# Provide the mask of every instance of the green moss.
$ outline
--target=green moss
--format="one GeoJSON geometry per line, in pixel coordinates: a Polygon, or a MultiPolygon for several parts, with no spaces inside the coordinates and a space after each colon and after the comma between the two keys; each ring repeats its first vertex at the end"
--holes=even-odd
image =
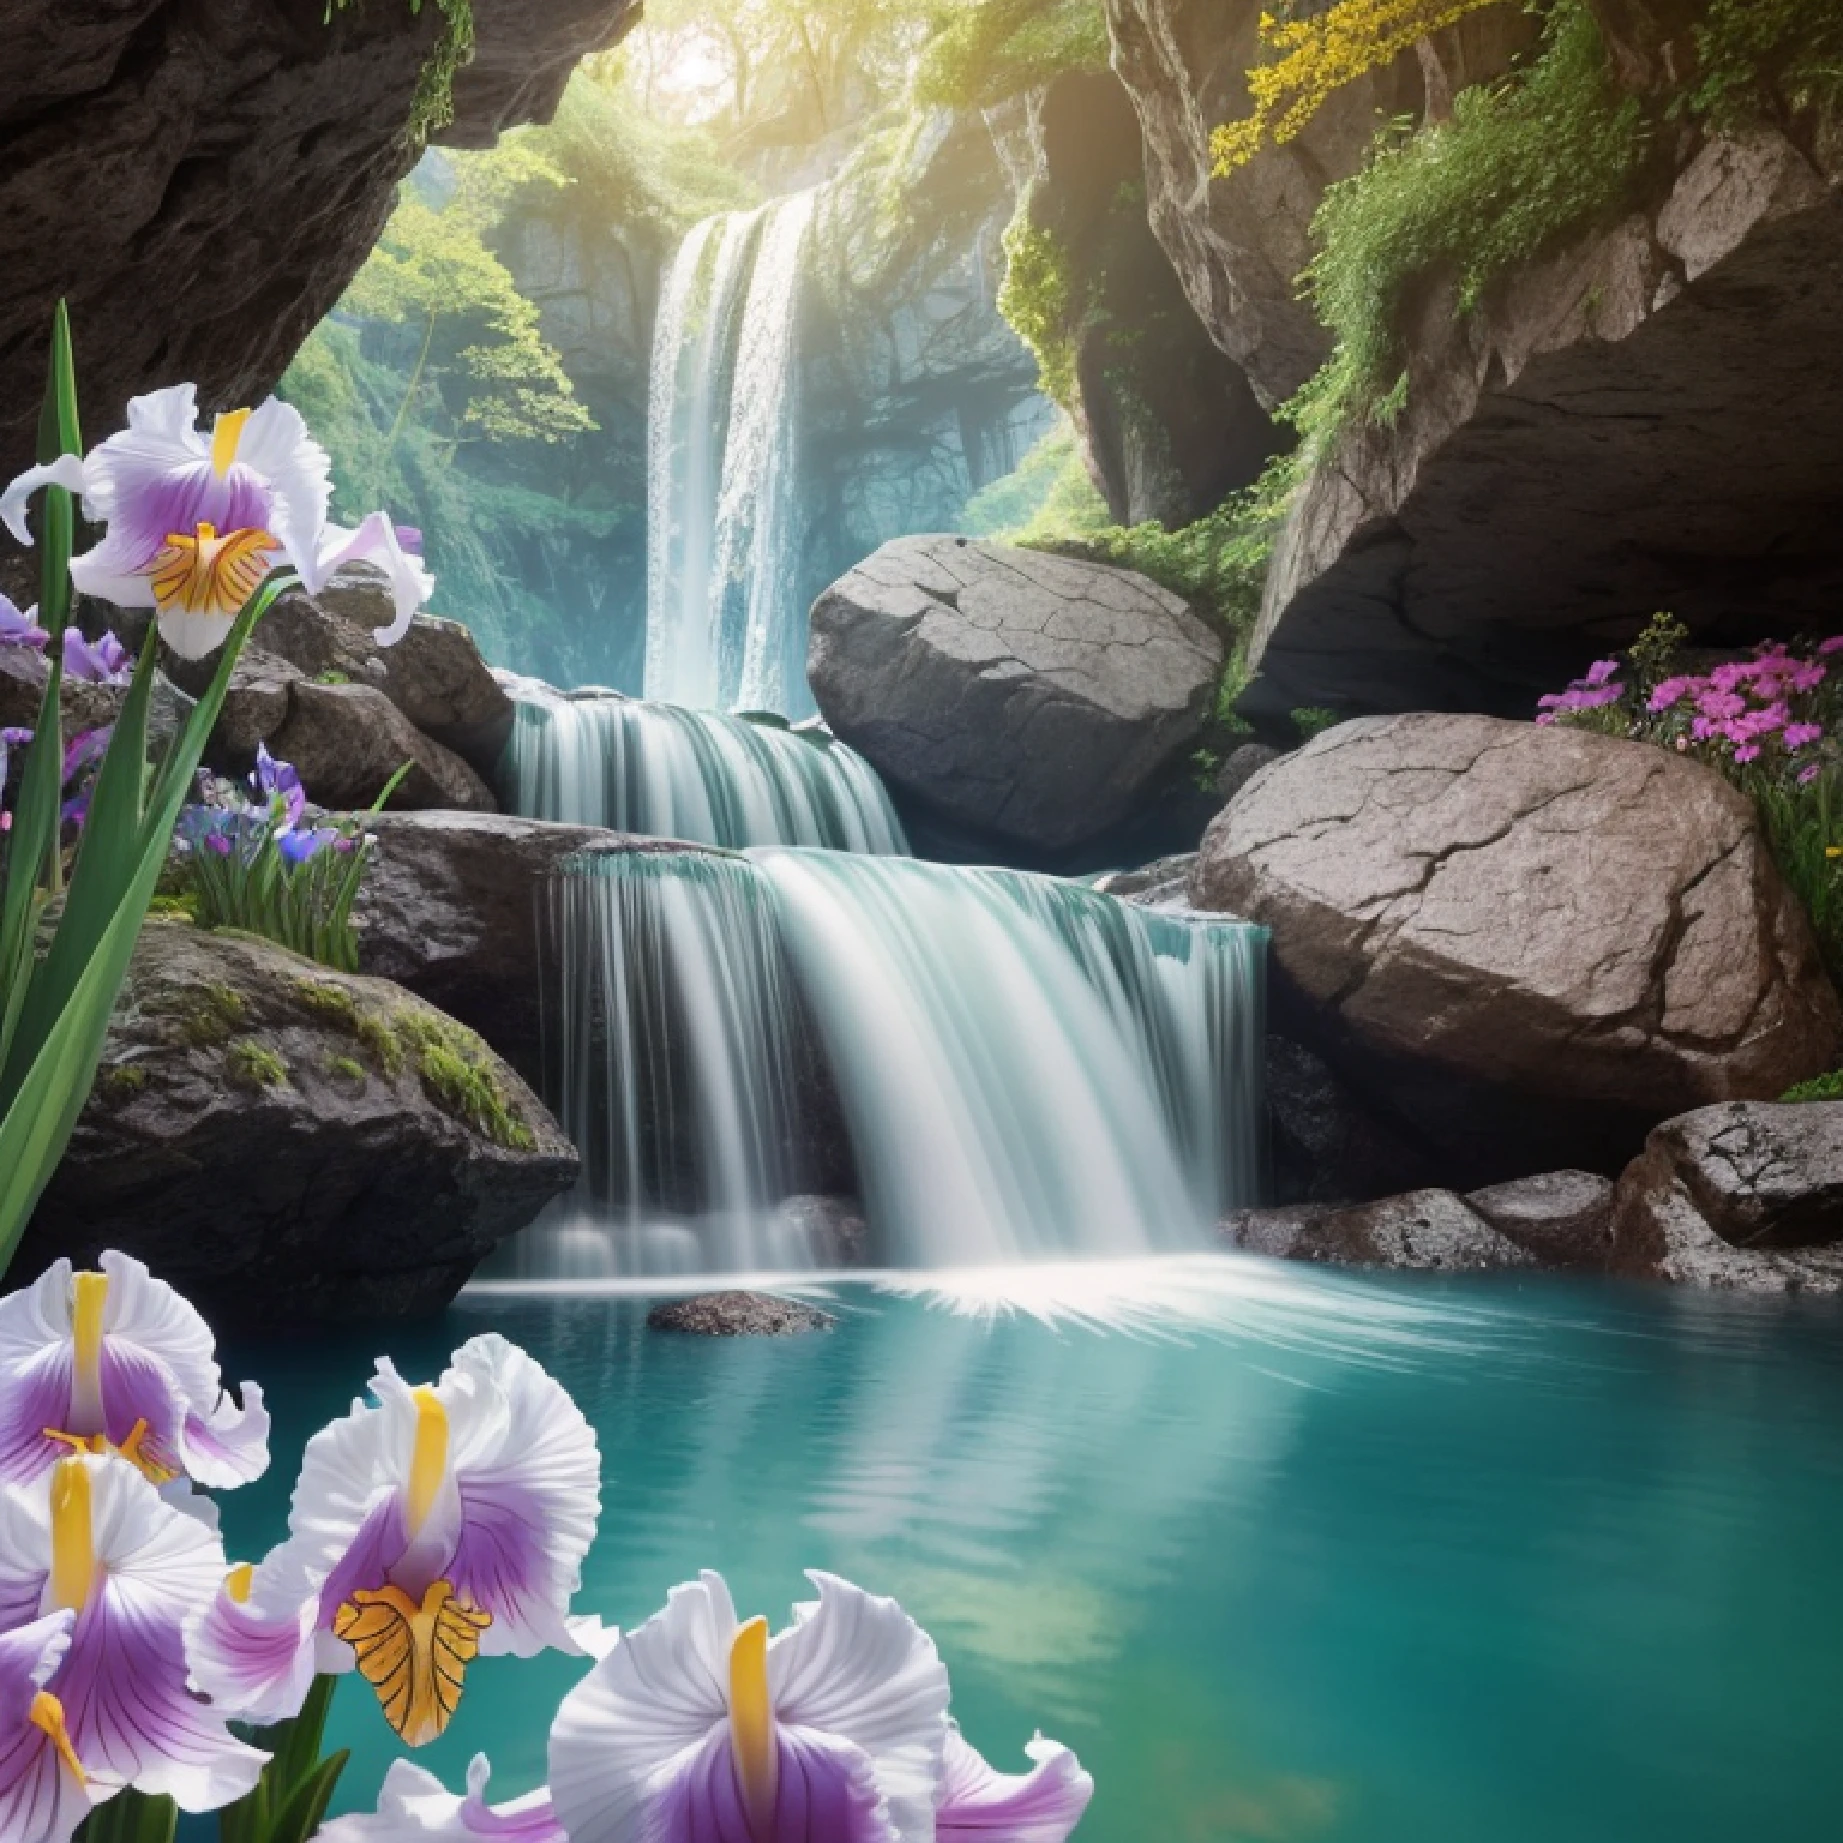
{"type": "Polygon", "coordinates": [[[1830,1072],[1797,1084],[1781,1095],[1782,1101],[1795,1103],[1843,1100],[1843,1070],[1830,1072]]]}
{"type": "Polygon", "coordinates": [[[427,1094],[444,1111],[502,1147],[523,1151],[535,1149],[536,1139],[528,1125],[512,1111],[493,1053],[475,1033],[435,1012],[399,1011],[394,1021],[397,1038],[412,1060],[427,1094]]]}
{"type": "Polygon", "coordinates": [[[322,1023],[348,1035],[366,1051],[375,1067],[385,1075],[394,1078],[404,1068],[404,1049],[390,1019],[382,1010],[362,1003],[348,987],[302,977],[291,982],[291,991],[297,1003],[322,1023]]]}
{"type": "Polygon", "coordinates": [[[216,1047],[228,1042],[244,1024],[247,1008],[241,995],[228,985],[208,981],[177,995],[179,1001],[175,1009],[182,1040],[192,1048],[216,1047]]]}
{"type": "Polygon", "coordinates": [[[254,1089],[278,1088],[289,1084],[290,1074],[286,1061],[278,1052],[254,1038],[245,1037],[232,1042],[226,1052],[225,1067],[227,1078],[240,1085],[254,1089]]]}
{"type": "Polygon", "coordinates": [[[155,895],[150,902],[148,912],[150,919],[171,920],[196,922],[199,905],[197,896],[189,890],[177,893],[163,893],[155,895]]]}
{"type": "Polygon", "coordinates": [[[330,1055],[325,1062],[326,1072],[332,1077],[362,1085],[368,1081],[368,1073],[363,1064],[351,1057],[343,1055],[330,1055]]]}
{"type": "Polygon", "coordinates": [[[1318,252],[1306,276],[1319,317],[1337,338],[1333,357],[1284,412],[1316,447],[1353,421],[1392,422],[1406,400],[1404,325],[1420,290],[1442,278],[1456,287],[1460,312],[1472,312],[1498,278],[1603,222],[1630,202],[1650,141],[1641,102],[1622,91],[1614,76],[1599,27],[1584,0],[1560,0],[1546,26],[1541,52],[1526,69],[1500,83],[1469,88],[1456,99],[1453,119],[1406,135],[1388,130],[1365,170],[1328,190],[1312,225],[1318,252]]]}
{"type": "Polygon", "coordinates": [[[137,1064],[104,1065],[99,1069],[96,1080],[96,1091],[104,1100],[114,1104],[123,1103],[145,1089],[150,1079],[147,1070],[137,1064]]]}
{"type": "Polygon", "coordinates": [[[1779,104],[1798,110],[1843,104],[1843,16],[1833,0],[1714,0],[1697,30],[1697,82],[1689,97],[1691,110],[1725,129],[1774,115],[1779,104]]]}

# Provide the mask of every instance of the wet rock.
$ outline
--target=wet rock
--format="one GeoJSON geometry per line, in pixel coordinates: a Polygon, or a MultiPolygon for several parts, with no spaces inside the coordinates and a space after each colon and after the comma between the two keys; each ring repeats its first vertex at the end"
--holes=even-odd
{"type": "Polygon", "coordinates": [[[834,1316],[800,1301],[745,1291],[723,1291],[656,1305],[649,1311],[646,1322],[650,1329],[712,1337],[753,1336],[784,1337],[831,1330],[838,1323],[834,1316]]]}
{"type": "Polygon", "coordinates": [[[1432,1180],[1438,1161],[1408,1140],[1400,1126],[1387,1120],[1312,1050],[1286,1037],[1271,1035],[1266,1040],[1266,1086],[1272,1166],[1272,1193],[1282,1205],[1359,1203],[1417,1187],[1432,1180]]]}
{"type": "Polygon", "coordinates": [[[1094,886],[1098,891],[1147,907],[1188,908],[1188,881],[1195,862],[1196,853],[1182,853],[1161,858],[1134,869],[1109,873],[1097,879],[1094,886]]]}
{"type": "Polygon", "coordinates": [[[272,752],[295,765],[311,798],[327,808],[361,809],[373,803],[400,767],[411,763],[411,771],[392,796],[392,804],[405,808],[493,812],[497,804],[491,789],[465,761],[418,730],[382,691],[365,684],[325,684],[301,678],[291,683],[288,719],[270,741],[272,752]]]}
{"type": "Polygon", "coordinates": [[[63,1253],[86,1265],[106,1246],[129,1250],[197,1302],[220,1329],[347,1321],[439,1311],[486,1253],[574,1183],[579,1160],[535,1095],[472,1032],[383,980],[342,976],[251,936],[204,934],[182,923],[152,922],[143,931],[109,1035],[97,1084],[18,1256],[30,1272],[63,1253]]]}
{"type": "Polygon", "coordinates": [[[1410,716],[1345,723],[1264,772],[1210,826],[1191,885],[1194,906],[1229,910],[1270,927],[1275,1022],[1440,1155],[1445,1178],[1471,1188],[1547,1168],[1619,1169],[1660,1119],[1713,1100],[1772,1096],[1830,1063],[1843,1023],[1800,908],[1771,863],[1751,803],[1706,768],[1647,746],[1583,732],[1467,717],[1410,716]]]}
{"type": "Polygon", "coordinates": [[[1263,769],[1281,757],[1281,751],[1257,741],[1239,745],[1227,756],[1215,777],[1214,790],[1219,799],[1226,805],[1263,769]]]}
{"type": "Polygon", "coordinates": [[[847,1268],[865,1265],[868,1245],[868,1225],[861,1201],[856,1196],[802,1195],[788,1198],[779,1205],[776,1213],[781,1223],[803,1241],[815,1266],[823,1268],[847,1268]]]}
{"type": "Polygon", "coordinates": [[[564,857],[593,845],[614,843],[618,835],[595,829],[478,812],[388,813],[378,816],[371,829],[379,841],[355,910],[363,971],[395,981],[470,1025],[525,1072],[536,1075],[541,1034],[539,966],[543,965],[539,905],[540,882],[564,857]]]}
{"type": "Polygon", "coordinates": [[[1833,1291],[1843,1288],[1843,1103],[1762,1104],[1738,1103],[1701,1109],[1661,1125],[1619,1181],[1615,1205],[1614,1265],[1623,1272],[1723,1288],[1765,1291],[1833,1291]]]}
{"type": "Polygon", "coordinates": [[[1222,659],[1221,643],[1178,598],[1132,572],[966,539],[934,536],[893,540],[825,592],[813,608],[809,677],[821,709],[837,736],[862,752],[897,792],[961,826],[1034,852],[1065,850],[1100,839],[1145,809],[1165,790],[1197,737],[1222,659]]]}
{"type": "Polygon", "coordinates": [[[1545,1268],[1603,1271],[1611,1258],[1614,1185],[1598,1173],[1560,1170],[1473,1191],[1463,1201],[1488,1223],[1530,1251],[1545,1268]]]}
{"type": "Polygon", "coordinates": [[[1304,1262],[1411,1270],[1470,1272],[1535,1268],[1536,1256],[1495,1228],[1451,1191],[1426,1189],[1342,1210],[1314,1204],[1236,1213],[1225,1220],[1219,1236],[1227,1245],[1244,1251],[1304,1262]]]}
{"type": "MultiPolygon", "coordinates": [[[[194,380],[206,410],[256,402],[273,385],[303,338],[333,305],[372,248],[419,149],[407,131],[414,97],[446,16],[431,6],[249,6],[242,0],[119,0],[75,9],[61,0],[18,0],[6,10],[6,52],[0,71],[0,369],[0,478],[31,461],[53,304],[67,297],[74,323],[84,426],[95,437],[120,426],[127,397],[157,385],[194,380]]],[[[640,12],[634,0],[472,0],[474,57],[454,79],[455,121],[438,139],[481,146],[518,122],[549,117],[577,60],[616,39],[640,12]]]]}

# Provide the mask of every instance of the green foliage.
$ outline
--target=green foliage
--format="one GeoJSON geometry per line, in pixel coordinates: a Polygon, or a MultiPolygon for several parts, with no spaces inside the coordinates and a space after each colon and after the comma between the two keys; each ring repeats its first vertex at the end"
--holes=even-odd
{"type": "MultiPolygon", "coordinates": [[[[39,1195],[61,1156],[94,1081],[114,1004],[167,859],[171,834],[228,689],[231,673],[255,623],[293,576],[276,574],[243,611],[224,646],[214,677],[154,774],[148,773],[147,740],[156,648],[145,644],[93,788],[90,810],[64,904],[47,952],[38,954],[38,931],[49,889],[60,880],[58,804],[62,771],[59,663],[54,655],[0,868],[0,1272],[4,1272],[39,1195]]],[[[40,611],[54,632],[70,608],[69,560],[75,515],[68,494],[49,488],[39,526],[44,571],[40,611]]],[[[61,305],[56,316],[40,452],[46,457],[81,451],[67,317],[61,305]]]]}
{"type": "Polygon", "coordinates": [[[1028,451],[1014,471],[989,483],[966,503],[958,527],[966,535],[1041,546],[1100,533],[1111,526],[1107,505],[1091,482],[1079,454],[1073,428],[1063,420],[1028,451]]]}
{"type": "Polygon", "coordinates": [[[1342,714],[1335,710],[1324,707],[1298,707],[1289,712],[1289,718],[1302,743],[1307,743],[1344,720],[1342,714]]]}
{"type": "Polygon", "coordinates": [[[1516,265],[1541,256],[1626,204],[1649,141],[1640,103],[1617,87],[1597,24],[1583,0],[1560,0],[1548,21],[1540,54],[1528,68],[1497,84],[1466,89],[1456,100],[1453,120],[1404,134],[1398,127],[1384,136],[1365,170],[1328,190],[1313,223],[1317,251],[1306,280],[1320,318],[1336,337],[1334,356],[1285,411],[1313,447],[1357,419],[1390,422],[1405,402],[1403,323],[1418,290],[1437,278],[1454,284],[1461,312],[1475,310],[1492,284],[1516,265]]]}
{"type": "Polygon", "coordinates": [[[131,1789],[121,1792],[93,1810],[74,1833],[74,1843],[172,1843],[177,1833],[178,1807],[172,1799],[151,1797],[131,1789]]]}
{"type": "Polygon", "coordinates": [[[238,1085],[257,1090],[287,1086],[290,1079],[288,1065],[278,1052],[253,1037],[234,1040],[226,1050],[225,1065],[227,1079],[238,1085]]]}
{"type": "Polygon", "coordinates": [[[1072,279],[1067,254],[1053,231],[1030,223],[1028,193],[1003,238],[1007,270],[996,302],[1000,313],[1029,348],[1037,361],[1040,385],[1045,394],[1066,409],[1073,404],[1076,392],[1076,349],[1074,335],[1078,291],[1072,279]]]}
{"type": "Polygon", "coordinates": [[[919,60],[914,85],[915,99],[924,105],[988,109],[1043,84],[1070,69],[1106,69],[1110,54],[1109,37],[1101,0],[980,0],[949,11],[919,60]]]}
{"type": "MultiPolygon", "coordinates": [[[[454,120],[453,83],[460,70],[471,61],[475,46],[475,30],[471,0],[433,0],[444,21],[437,41],[420,72],[404,134],[417,149],[454,120]]],[[[360,0],[327,0],[327,19],[358,4],[360,0]]],[[[408,0],[410,15],[420,18],[425,0],[408,0]]]]}
{"type": "Polygon", "coordinates": [[[316,1678],[298,1717],[252,1731],[251,1742],[271,1756],[256,1786],[247,1796],[220,1810],[218,1821],[220,1843],[306,1843],[317,1833],[349,1757],[347,1749],[323,1758],[324,1730],[338,1678],[322,1674],[316,1678]]]}
{"type": "Polygon", "coordinates": [[[1843,846],[1843,786],[1838,785],[1838,770],[1831,768],[1804,786],[1759,772],[1730,774],[1754,799],[1773,856],[1787,882],[1806,909],[1823,960],[1833,982],[1843,988],[1843,846]]]}
{"type": "Polygon", "coordinates": [[[1843,1100],[1843,1071],[1832,1071],[1825,1074],[1796,1084],[1780,1097],[1782,1101],[1790,1103],[1822,1102],[1843,1100]]]}
{"type": "Polygon", "coordinates": [[[1833,0],[1714,0],[1697,31],[1698,75],[1689,99],[1692,110],[1722,128],[1741,125],[1771,111],[1776,102],[1796,110],[1843,104],[1843,13],[1833,0]]]}

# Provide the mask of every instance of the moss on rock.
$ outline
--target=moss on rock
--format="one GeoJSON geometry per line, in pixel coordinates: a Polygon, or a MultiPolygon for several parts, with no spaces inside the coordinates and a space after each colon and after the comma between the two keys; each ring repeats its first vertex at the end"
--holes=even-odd
{"type": "Polygon", "coordinates": [[[537,1143],[531,1128],[512,1110],[498,1074],[498,1063],[481,1038],[465,1027],[432,1011],[401,1011],[394,1020],[397,1038],[413,1061],[426,1092],[446,1112],[505,1149],[531,1151],[537,1143]]]}
{"type": "Polygon", "coordinates": [[[274,1048],[251,1036],[232,1041],[226,1052],[225,1069],[227,1078],[238,1085],[254,1089],[270,1089],[289,1085],[290,1073],[286,1060],[274,1048]]]}

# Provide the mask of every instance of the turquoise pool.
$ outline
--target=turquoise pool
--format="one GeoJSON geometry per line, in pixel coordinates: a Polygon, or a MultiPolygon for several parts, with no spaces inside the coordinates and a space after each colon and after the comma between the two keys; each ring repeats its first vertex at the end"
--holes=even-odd
{"type": "MultiPolygon", "coordinates": [[[[581,1605],[631,1625],[702,1564],[725,1571],[744,1610],[783,1616],[816,1564],[900,1597],[940,1643],[970,1738],[1009,1768],[1036,1726],[1077,1749],[1099,1783],[1082,1843],[1835,1843],[1843,1822],[1843,1312],[1566,1284],[1370,1279],[1225,1261],[1156,1270],[1154,1301],[1129,1332],[1018,1316],[988,1322],[856,1285],[838,1290],[834,1334],[784,1342],[702,1342],[644,1331],[644,1301],[469,1296],[442,1323],[387,1338],[405,1375],[422,1380],[467,1334],[495,1327],[528,1347],[571,1389],[600,1430],[605,1509],[581,1605]]],[[[362,1387],[379,1338],[229,1352],[230,1374],[262,1379],[278,1415],[275,1470],[224,1505],[233,1556],[275,1539],[303,1439],[362,1387]]],[[[454,1728],[421,1758],[457,1785],[470,1754],[489,1751],[500,1798],[540,1781],[547,1719],[579,1664],[478,1664],[454,1728]]],[[[337,1740],[354,1748],[349,1801],[368,1806],[394,1744],[361,1683],[348,1678],[333,1717],[337,1740]]],[[[1099,1290],[1141,1291],[1142,1269],[1099,1290]]]]}

